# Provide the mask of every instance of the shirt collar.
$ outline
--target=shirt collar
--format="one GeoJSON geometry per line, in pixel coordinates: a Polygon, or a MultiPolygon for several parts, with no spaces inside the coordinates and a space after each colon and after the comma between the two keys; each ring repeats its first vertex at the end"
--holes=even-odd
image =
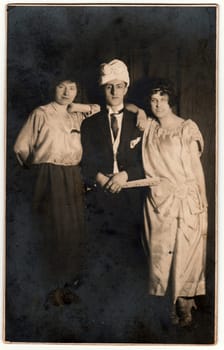
{"type": "MultiPolygon", "coordinates": [[[[118,107],[117,105],[116,111],[113,111],[111,107],[112,106],[107,105],[106,107],[109,115],[111,115],[113,113],[118,113],[119,111],[123,111],[124,107],[123,103],[122,105],[121,103],[118,107]]],[[[121,112],[118,114],[119,115],[121,112]]]]}
{"type": "Polygon", "coordinates": [[[68,114],[67,107],[66,107],[63,105],[58,104],[56,101],[53,101],[51,104],[55,111],[62,113],[68,114]]]}

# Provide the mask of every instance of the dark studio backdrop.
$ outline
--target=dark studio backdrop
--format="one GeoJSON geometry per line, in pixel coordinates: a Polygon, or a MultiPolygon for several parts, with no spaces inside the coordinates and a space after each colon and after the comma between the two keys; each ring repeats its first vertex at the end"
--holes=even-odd
{"type": "MultiPolygon", "coordinates": [[[[7,63],[8,76],[7,85],[8,90],[7,107],[7,188],[6,249],[6,299],[5,328],[6,340],[12,341],[55,342],[183,343],[214,343],[215,301],[215,196],[216,124],[216,6],[210,6],[114,6],[58,6],[8,6],[7,63]],[[177,113],[184,118],[191,118],[198,124],[205,141],[205,148],[202,159],[206,180],[209,208],[209,220],[207,258],[207,295],[199,301],[202,315],[196,328],[179,332],[172,330],[160,320],[160,315],[163,311],[158,308],[158,315],[152,319],[147,293],[147,274],[146,267],[140,273],[141,280],[139,284],[141,291],[135,291],[130,285],[127,289],[125,297],[129,304],[122,316],[117,317],[116,312],[110,314],[110,320],[107,325],[94,308],[95,298],[94,293],[84,294],[89,304],[85,310],[80,306],[45,310],[42,302],[43,292],[37,289],[41,274],[38,268],[38,234],[30,216],[30,206],[33,183],[32,170],[24,170],[17,164],[13,151],[13,145],[17,134],[31,111],[37,106],[48,103],[51,99],[51,83],[56,75],[76,76],[80,85],[77,101],[95,103],[100,101],[97,85],[98,65],[114,58],[124,59],[130,69],[131,85],[127,99],[145,108],[146,87],[149,78],[158,76],[173,79],[178,96],[177,113]]],[[[116,296],[112,295],[111,299],[112,307],[116,296]]]]}

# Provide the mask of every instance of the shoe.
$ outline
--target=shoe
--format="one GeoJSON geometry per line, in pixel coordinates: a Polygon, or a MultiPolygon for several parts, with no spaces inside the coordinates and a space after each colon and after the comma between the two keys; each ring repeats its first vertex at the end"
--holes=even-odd
{"type": "Polygon", "coordinates": [[[78,303],[80,302],[80,298],[68,288],[57,288],[49,293],[47,297],[47,300],[45,304],[45,308],[48,308],[48,304],[50,304],[56,306],[62,306],[66,304],[67,305],[73,303],[78,303]]]}
{"type": "Polygon", "coordinates": [[[47,302],[48,300],[49,304],[56,306],[60,306],[64,305],[63,296],[63,292],[61,288],[58,288],[54,290],[49,293],[47,297],[47,302]]]}
{"type": "Polygon", "coordinates": [[[77,294],[76,294],[70,290],[66,288],[64,288],[63,291],[63,300],[64,304],[78,303],[80,300],[80,299],[77,294]]]}
{"type": "Polygon", "coordinates": [[[191,314],[193,307],[196,311],[197,307],[195,303],[194,298],[190,298],[180,297],[177,299],[178,313],[180,318],[179,321],[179,325],[182,327],[187,327],[191,325],[192,323],[192,312],[191,314]]]}

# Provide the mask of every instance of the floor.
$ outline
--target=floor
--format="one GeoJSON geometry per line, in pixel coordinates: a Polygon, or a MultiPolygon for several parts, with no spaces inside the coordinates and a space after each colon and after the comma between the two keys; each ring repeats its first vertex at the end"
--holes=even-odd
{"type": "Polygon", "coordinates": [[[40,264],[40,251],[39,238],[40,234],[31,219],[30,204],[30,189],[32,185],[32,177],[30,171],[25,171],[21,177],[21,169],[15,165],[7,183],[7,231],[6,308],[6,323],[5,334],[6,340],[15,342],[84,343],[177,344],[213,344],[214,340],[213,287],[208,288],[207,296],[197,299],[198,309],[194,313],[194,321],[191,327],[182,329],[177,326],[170,325],[168,314],[168,303],[166,298],[155,298],[149,296],[147,292],[147,282],[148,276],[146,260],[143,251],[138,251],[129,268],[117,275],[116,284],[111,283],[110,275],[115,271],[111,271],[111,257],[100,259],[99,249],[101,242],[94,237],[90,240],[87,252],[85,271],[80,286],[70,285],[70,290],[77,294],[78,298],[72,303],[67,305],[55,306],[48,302],[46,298],[50,286],[43,285],[40,264]]]}

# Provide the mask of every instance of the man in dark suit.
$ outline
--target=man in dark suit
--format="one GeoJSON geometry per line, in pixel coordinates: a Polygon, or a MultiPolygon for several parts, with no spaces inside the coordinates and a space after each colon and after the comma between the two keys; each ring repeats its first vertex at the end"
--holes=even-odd
{"type": "Polygon", "coordinates": [[[141,139],[142,133],[137,126],[137,115],[129,111],[124,108],[124,100],[130,82],[129,75],[126,65],[121,61],[115,59],[109,63],[101,65],[100,84],[104,94],[106,104],[99,113],[92,118],[87,119],[83,122],[81,132],[82,138],[83,154],[82,167],[85,180],[89,187],[94,190],[95,195],[93,206],[102,208],[104,212],[104,221],[110,221],[108,229],[118,231],[125,228],[130,220],[139,215],[139,189],[122,189],[126,182],[144,177],[141,155],[141,139]],[[128,213],[132,213],[131,218],[128,213]]]}
{"type": "Polygon", "coordinates": [[[105,97],[105,105],[98,114],[91,118],[84,120],[81,130],[81,135],[83,150],[82,169],[84,178],[89,190],[87,194],[87,203],[90,240],[90,250],[94,258],[93,265],[98,263],[97,278],[104,276],[107,280],[107,286],[119,285],[119,277],[124,282],[127,271],[134,263],[137,267],[137,261],[143,250],[140,243],[142,219],[142,190],[138,188],[124,188],[128,181],[144,178],[141,155],[141,141],[142,133],[137,126],[137,115],[124,108],[124,99],[127,93],[129,85],[129,75],[126,65],[121,61],[116,59],[106,64],[102,64],[100,74],[100,85],[105,97]]]}

